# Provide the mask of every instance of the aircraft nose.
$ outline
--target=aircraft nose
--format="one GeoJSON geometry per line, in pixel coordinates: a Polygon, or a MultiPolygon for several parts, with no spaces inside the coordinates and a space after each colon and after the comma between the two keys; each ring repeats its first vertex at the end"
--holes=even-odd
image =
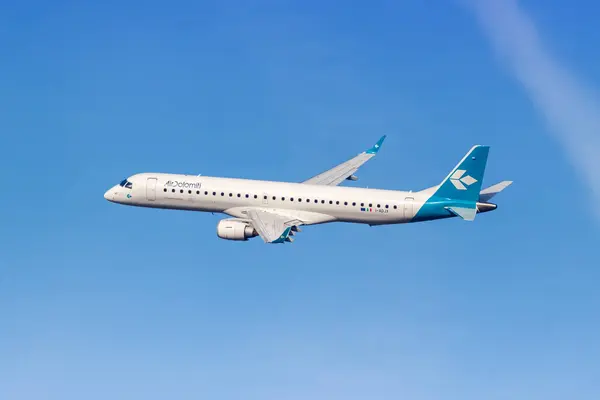
{"type": "Polygon", "coordinates": [[[113,201],[114,197],[114,194],[112,188],[105,192],[104,197],[105,199],[109,201],[113,201]]]}

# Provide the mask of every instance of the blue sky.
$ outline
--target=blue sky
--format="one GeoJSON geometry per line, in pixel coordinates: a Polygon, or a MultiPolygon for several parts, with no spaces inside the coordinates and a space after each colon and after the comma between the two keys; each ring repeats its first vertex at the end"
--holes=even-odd
{"type": "MultiPolygon", "coordinates": [[[[24,2],[5,6],[0,14],[0,139],[2,176],[8,184],[0,197],[0,398],[5,399],[345,399],[597,399],[600,395],[599,220],[595,217],[593,172],[568,146],[573,119],[553,119],[544,101],[548,86],[527,85],[534,74],[521,75],[509,41],[494,47],[494,20],[465,1],[436,2],[435,6],[416,0],[344,3],[308,1],[153,2],[24,2]],[[157,171],[295,181],[306,179],[372,145],[383,133],[389,136],[378,157],[365,166],[356,185],[394,189],[421,189],[438,183],[474,143],[492,146],[484,185],[511,178],[516,183],[497,198],[499,208],[469,224],[458,220],[374,228],[345,223],[305,228],[293,245],[270,246],[256,240],[240,244],[219,240],[214,231],[220,215],[128,208],[106,202],[101,195],[112,185],[136,172],[157,171]]],[[[593,2],[521,1],[518,9],[532,21],[546,50],[592,98],[600,83],[598,5],[593,2]]],[[[573,147],[599,156],[593,136],[573,147]]],[[[577,105],[587,100],[569,92],[577,105]]]]}

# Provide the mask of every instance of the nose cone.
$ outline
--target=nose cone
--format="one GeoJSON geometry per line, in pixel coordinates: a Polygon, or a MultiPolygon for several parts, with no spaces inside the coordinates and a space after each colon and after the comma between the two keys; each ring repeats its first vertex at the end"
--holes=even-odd
{"type": "Polygon", "coordinates": [[[114,198],[114,192],[112,188],[105,192],[104,197],[107,200],[112,202],[114,198]]]}

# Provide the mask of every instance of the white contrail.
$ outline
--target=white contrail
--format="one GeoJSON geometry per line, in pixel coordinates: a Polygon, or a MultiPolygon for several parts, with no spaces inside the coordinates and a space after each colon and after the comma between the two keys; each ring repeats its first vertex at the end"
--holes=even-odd
{"type": "Polygon", "coordinates": [[[588,89],[563,65],[545,47],[538,34],[535,24],[519,5],[517,0],[467,0],[470,7],[475,13],[482,27],[489,37],[498,53],[507,63],[526,90],[535,105],[548,121],[550,130],[563,146],[573,164],[591,191],[594,200],[600,201],[600,106],[594,93],[588,89]]]}

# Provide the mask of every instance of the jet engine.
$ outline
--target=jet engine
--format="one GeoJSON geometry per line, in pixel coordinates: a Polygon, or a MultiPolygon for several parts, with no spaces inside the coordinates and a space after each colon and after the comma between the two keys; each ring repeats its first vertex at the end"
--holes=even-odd
{"type": "Polygon", "coordinates": [[[217,228],[217,234],[219,238],[230,240],[245,241],[253,237],[258,236],[258,234],[252,226],[245,222],[237,220],[223,220],[218,223],[217,228]]]}

